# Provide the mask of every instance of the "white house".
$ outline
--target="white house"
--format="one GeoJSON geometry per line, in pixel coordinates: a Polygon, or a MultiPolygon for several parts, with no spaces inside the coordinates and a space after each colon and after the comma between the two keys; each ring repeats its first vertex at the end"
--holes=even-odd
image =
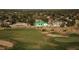
{"type": "Polygon", "coordinates": [[[62,23],[61,21],[54,21],[52,24],[53,27],[60,27],[62,23]]]}
{"type": "Polygon", "coordinates": [[[22,23],[18,22],[18,23],[11,25],[10,24],[11,28],[25,28],[29,25],[26,23],[22,23]]]}

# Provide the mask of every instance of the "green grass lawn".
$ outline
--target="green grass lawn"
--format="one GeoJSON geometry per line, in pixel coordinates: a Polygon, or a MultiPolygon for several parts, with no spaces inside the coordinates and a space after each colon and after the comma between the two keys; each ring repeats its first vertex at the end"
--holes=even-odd
{"type": "Polygon", "coordinates": [[[2,30],[0,31],[0,39],[4,39],[4,40],[14,40],[18,42],[18,45],[19,47],[18,48],[16,47],[16,49],[19,49],[23,47],[23,49],[40,49],[40,47],[42,45],[43,41],[44,41],[43,36],[39,31],[33,29],[5,29],[5,30],[2,30]],[[21,47],[20,47],[21,46],[21,47]]]}
{"type": "Polygon", "coordinates": [[[68,36],[70,37],[51,37],[49,41],[52,43],[52,42],[59,45],[56,49],[66,49],[70,47],[70,48],[75,47],[77,47],[75,48],[79,50],[79,35],[77,34],[69,34],[68,36]]]}
{"type": "Polygon", "coordinates": [[[16,46],[15,44],[14,48],[11,49],[17,50],[21,50],[19,49],[23,50],[21,49],[26,50],[30,50],[39,49],[37,50],[41,49],[48,50],[46,49],[51,49],[55,50],[56,48],[56,50],[61,49],[65,49],[66,47],[73,46],[78,46],[79,48],[79,38],[78,40],[79,36],[75,36],[74,34],[74,36],[70,36],[67,38],[63,38],[51,37],[47,39],[47,37],[43,35],[40,31],[33,29],[6,29],[4,30],[0,30],[0,40],[6,40],[15,41],[16,42],[16,46]]]}
{"type": "Polygon", "coordinates": [[[55,37],[53,38],[55,41],[68,43],[75,42],[79,42],[79,34],[72,33],[67,35],[69,37],[55,37]]]}

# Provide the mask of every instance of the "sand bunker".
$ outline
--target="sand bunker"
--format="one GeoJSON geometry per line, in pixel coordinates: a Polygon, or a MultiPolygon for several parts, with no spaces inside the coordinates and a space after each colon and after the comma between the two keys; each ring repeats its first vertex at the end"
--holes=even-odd
{"type": "Polygon", "coordinates": [[[4,49],[8,49],[13,47],[14,46],[13,42],[8,41],[4,40],[0,40],[0,50],[4,49]]]}
{"type": "Polygon", "coordinates": [[[47,36],[54,37],[69,37],[67,36],[55,34],[47,34],[47,36]]]}

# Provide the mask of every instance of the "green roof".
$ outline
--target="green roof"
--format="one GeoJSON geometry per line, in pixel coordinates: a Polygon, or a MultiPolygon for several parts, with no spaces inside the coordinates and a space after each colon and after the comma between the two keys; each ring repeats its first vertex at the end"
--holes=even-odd
{"type": "Polygon", "coordinates": [[[38,26],[41,27],[47,25],[47,23],[41,20],[37,21],[34,23],[34,26],[38,26]]]}

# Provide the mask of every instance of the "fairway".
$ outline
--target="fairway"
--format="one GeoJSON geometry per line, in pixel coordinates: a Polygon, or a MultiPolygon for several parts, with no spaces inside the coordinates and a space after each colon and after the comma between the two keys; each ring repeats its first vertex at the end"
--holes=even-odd
{"type": "Polygon", "coordinates": [[[0,39],[9,40],[11,41],[14,40],[18,42],[20,42],[19,46],[21,44],[21,42],[24,47],[22,48],[27,49],[40,49],[40,46],[43,42],[44,41],[43,36],[39,31],[32,29],[4,29],[6,30],[1,30],[0,33],[0,39]]]}
{"type": "Polygon", "coordinates": [[[79,36],[71,36],[67,38],[55,37],[47,37],[40,32],[40,31],[33,29],[3,29],[5,30],[0,30],[0,40],[7,40],[8,41],[16,43],[14,44],[16,45],[12,48],[10,49],[15,50],[39,50],[43,49],[46,50],[50,49],[54,50],[65,49],[68,47],[73,47],[71,46],[75,47],[76,45],[78,50],[79,48],[79,39],[78,41],[79,36]]]}

